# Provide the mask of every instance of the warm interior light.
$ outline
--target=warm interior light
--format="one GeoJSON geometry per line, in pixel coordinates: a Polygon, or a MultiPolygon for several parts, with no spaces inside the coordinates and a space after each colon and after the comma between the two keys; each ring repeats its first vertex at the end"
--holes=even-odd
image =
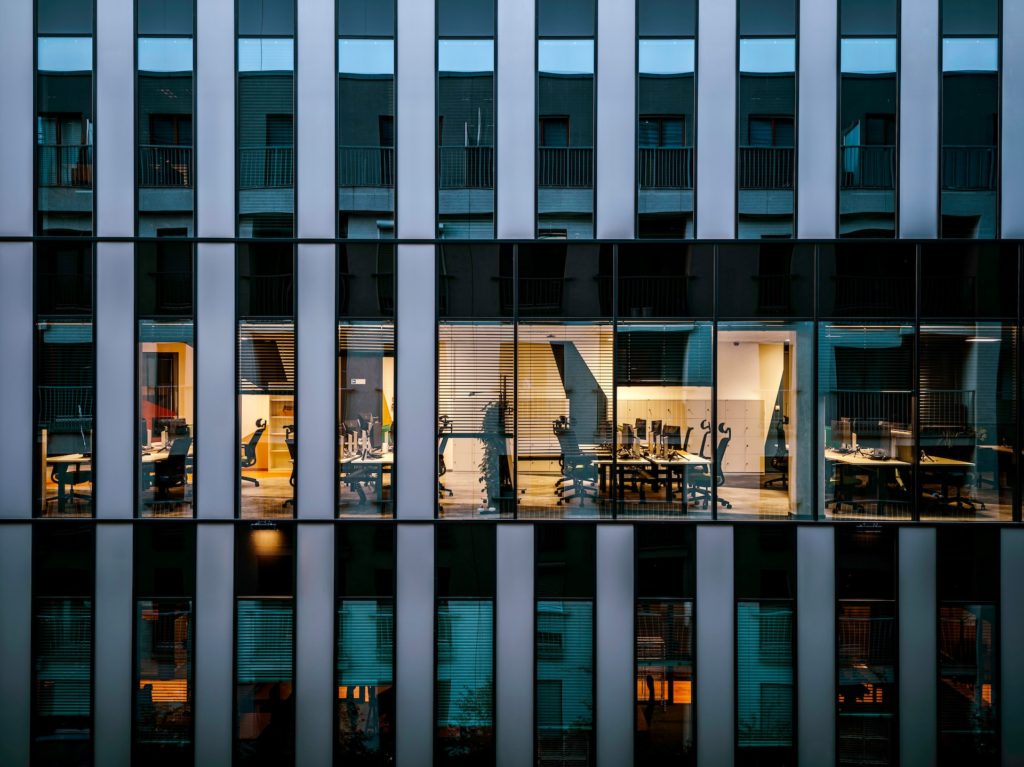
{"type": "Polygon", "coordinates": [[[277,529],[254,529],[251,534],[253,547],[256,553],[263,555],[275,553],[281,549],[282,536],[281,531],[277,529]]]}
{"type": "Polygon", "coordinates": [[[150,696],[153,703],[188,703],[188,683],[185,679],[155,680],[139,679],[139,689],[144,690],[147,686],[151,687],[150,696]]]}

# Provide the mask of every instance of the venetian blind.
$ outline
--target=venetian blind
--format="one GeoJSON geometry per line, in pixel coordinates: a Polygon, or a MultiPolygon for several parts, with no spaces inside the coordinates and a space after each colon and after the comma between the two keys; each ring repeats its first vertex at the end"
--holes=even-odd
{"type": "Polygon", "coordinates": [[[237,683],[242,684],[291,682],[293,678],[293,650],[294,608],[292,599],[239,599],[237,605],[236,666],[237,683]]]}

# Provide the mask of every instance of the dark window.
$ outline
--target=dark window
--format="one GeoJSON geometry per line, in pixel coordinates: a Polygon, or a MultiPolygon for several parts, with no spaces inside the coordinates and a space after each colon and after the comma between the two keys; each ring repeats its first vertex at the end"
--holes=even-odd
{"type": "Polygon", "coordinates": [[[796,3],[792,0],[740,0],[738,9],[739,23],[739,32],[741,36],[791,36],[796,34],[797,26],[796,3]]]}
{"type": "Polygon", "coordinates": [[[394,2],[377,0],[338,0],[338,35],[350,36],[390,37],[395,34],[395,11],[394,2]]]}
{"type": "Polygon", "coordinates": [[[539,37],[589,37],[595,35],[596,0],[537,0],[537,25],[539,37]]]}
{"type": "Polygon", "coordinates": [[[238,28],[240,36],[283,35],[295,35],[295,0],[238,0],[238,28]]]}
{"type": "Polygon", "coordinates": [[[137,27],[139,35],[192,35],[194,27],[193,12],[193,0],[137,0],[137,27]]]}
{"type": "Polygon", "coordinates": [[[775,147],[794,147],[794,122],[792,117],[784,116],[750,116],[749,121],[749,137],[751,146],[775,147]]]}
{"type": "Polygon", "coordinates": [[[643,148],[652,147],[678,148],[684,146],[685,128],[685,116],[659,116],[641,115],[639,125],[639,146],[643,148]]]}
{"type": "Polygon", "coordinates": [[[696,0],[640,0],[638,7],[638,32],[640,37],[690,37],[696,34],[696,0]]]}
{"type": "Polygon", "coordinates": [[[569,138],[570,134],[568,117],[540,117],[541,135],[541,146],[548,147],[565,147],[569,146],[569,138]]]}

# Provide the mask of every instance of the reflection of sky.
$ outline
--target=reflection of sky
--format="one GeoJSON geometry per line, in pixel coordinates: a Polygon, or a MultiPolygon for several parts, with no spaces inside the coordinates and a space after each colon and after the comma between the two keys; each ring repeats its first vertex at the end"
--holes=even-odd
{"type": "Polygon", "coordinates": [[[394,75],[394,44],[392,39],[343,39],[338,41],[338,65],[340,74],[375,75],[394,75]]]}
{"type": "Polygon", "coordinates": [[[998,68],[998,40],[994,38],[948,38],[943,40],[943,72],[968,71],[988,71],[995,72],[998,68]]]}
{"type": "Polygon", "coordinates": [[[188,38],[139,38],[138,43],[138,71],[155,72],[183,72],[192,70],[193,58],[192,40],[188,38]]]}
{"type": "Polygon", "coordinates": [[[440,40],[438,54],[438,72],[493,72],[493,40],[440,40]]]}
{"type": "Polygon", "coordinates": [[[795,72],[795,40],[791,38],[782,39],[740,39],[740,71],[744,73],[790,73],[795,72]]]}
{"type": "Polygon", "coordinates": [[[273,38],[239,38],[238,43],[238,72],[270,71],[292,71],[294,66],[293,48],[294,44],[293,39],[273,38]]]}
{"type": "Polygon", "coordinates": [[[539,45],[538,67],[540,72],[556,74],[585,74],[592,75],[594,71],[594,45],[592,40],[540,40],[539,45]]]}
{"type": "Polygon", "coordinates": [[[640,74],[668,75],[673,74],[689,74],[694,72],[694,41],[690,39],[658,39],[654,40],[640,40],[638,65],[640,74]]]}
{"type": "Polygon", "coordinates": [[[92,37],[40,37],[38,41],[38,71],[92,71],[92,37]]]}
{"type": "Polygon", "coordinates": [[[861,74],[871,74],[892,73],[896,72],[896,56],[897,42],[895,38],[872,39],[859,39],[855,38],[841,40],[841,69],[842,73],[861,74]]]}

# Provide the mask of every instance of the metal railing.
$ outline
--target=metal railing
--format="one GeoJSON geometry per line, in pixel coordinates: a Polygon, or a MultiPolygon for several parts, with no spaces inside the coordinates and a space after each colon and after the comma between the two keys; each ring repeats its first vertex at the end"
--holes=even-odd
{"type": "Polygon", "coordinates": [[[538,185],[542,187],[565,188],[589,188],[593,186],[593,147],[538,147],[538,185]]]}
{"type": "Polygon", "coordinates": [[[794,185],[794,147],[741,146],[739,150],[739,188],[744,189],[758,189],[763,190],[792,189],[794,185]]]}
{"type": "Polygon", "coordinates": [[[639,185],[641,189],[693,189],[693,147],[666,148],[662,147],[641,147],[639,151],[638,166],[639,185]]]}
{"type": "Polygon", "coordinates": [[[244,147],[239,150],[240,189],[273,188],[286,188],[294,185],[294,147],[290,145],[274,145],[276,146],[244,147]]]}
{"type": "Polygon", "coordinates": [[[263,274],[251,275],[242,279],[248,290],[248,314],[254,316],[287,316],[293,314],[294,294],[294,283],[292,274],[263,274]]]}
{"type": "Polygon", "coordinates": [[[151,272],[156,288],[156,299],[158,310],[165,312],[182,312],[191,310],[193,305],[193,293],[192,276],[190,272],[151,272]]]}
{"type": "Polygon", "coordinates": [[[774,313],[779,314],[789,313],[792,309],[792,298],[793,286],[796,278],[793,274],[762,274],[756,275],[752,278],[756,281],[758,294],[758,311],[768,314],[774,313]]]}
{"type": "Polygon", "coordinates": [[[913,278],[890,275],[883,280],[873,276],[848,275],[835,278],[835,295],[834,310],[839,316],[851,313],[877,312],[899,316],[913,313],[914,295],[913,278]]]}
{"type": "Polygon", "coordinates": [[[78,272],[39,272],[37,282],[39,311],[44,314],[48,312],[73,313],[92,313],[92,282],[91,275],[78,272]]]}
{"type": "Polygon", "coordinates": [[[338,185],[342,187],[393,187],[395,183],[395,151],[393,147],[370,146],[349,146],[341,145],[338,154],[338,185]]]}
{"type": "MultiPolygon", "coordinates": [[[[565,280],[561,277],[520,277],[518,281],[518,288],[519,310],[523,313],[535,313],[548,311],[557,312],[561,310],[565,280]]],[[[503,309],[512,308],[515,284],[513,277],[499,277],[500,302],[503,309]]]]}
{"type": "Polygon", "coordinates": [[[991,145],[975,146],[962,145],[960,146],[943,146],[942,151],[942,189],[947,190],[980,191],[995,190],[998,172],[996,147],[991,145]]]}
{"type": "Polygon", "coordinates": [[[619,277],[618,286],[618,296],[620,309],[625,316],[665,316],[685,311],[688,306],[688,284],[690,277],[683,275],[670,276],[666,275],[633,275],[619,277]]]}
{"type": "Polygon", "coordinates": [[[138,149],[138,184],[142,187],[191,187],[193,182],[193,150],[191,146],[171,145],[140,145],[138,149]]]}
{"type": "Polygon", "coordinates": [[[896,174],[896,153],[894,145],[845,145],[840,148],[842,157],[841,174],[841,189],[894,189],[896,174]]]}
{"type": "Polygon", "coordinates": [[[38,144],[38,157],[39,185],[43,187],[74,187],[87,188],[93,185],[93,148],[91,144],[38,144]]]}
{"type": "Polygon", "coordinates": [[[490,146],[440,146],[439,151],[439,184],[441,189],[464,189],[468,188],[489,189],[494,188],[494,148],[490,146]]]}

